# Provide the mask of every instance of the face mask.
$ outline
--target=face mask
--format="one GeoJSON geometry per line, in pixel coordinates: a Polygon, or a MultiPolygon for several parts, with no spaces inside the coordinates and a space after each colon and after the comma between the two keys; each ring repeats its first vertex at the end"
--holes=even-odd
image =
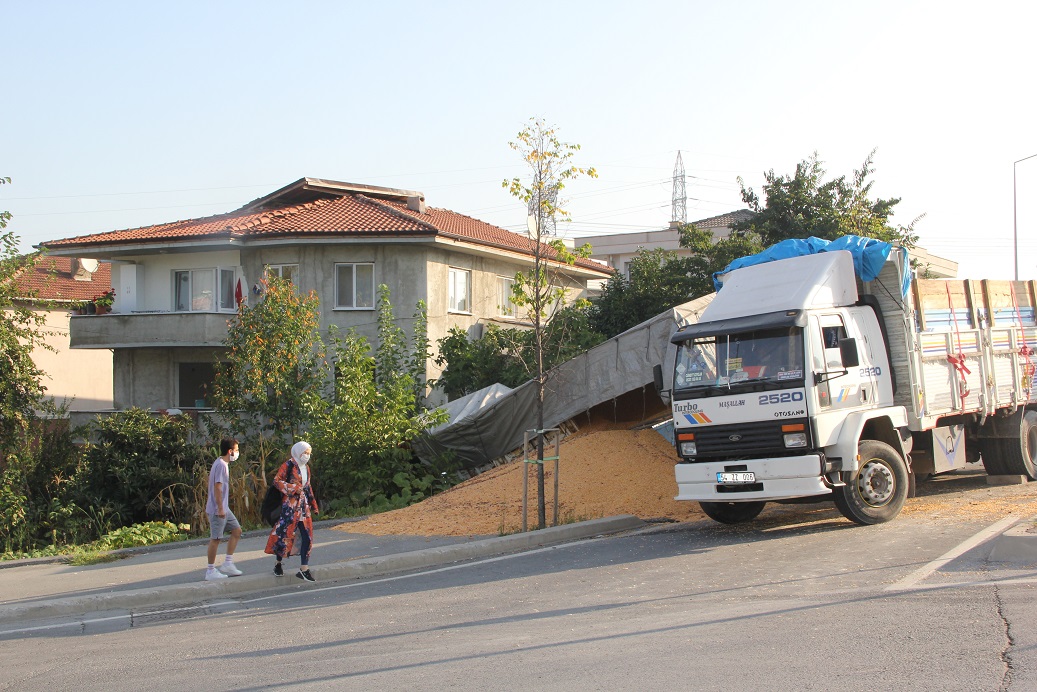
{"type": "Polygon", "coordinates": [[[229,459],[231,462],[236,461],[239,457],[239,451],[235,451],[230,454],[229,459]]]}
{"type": "Polygon", "coordinates": [[[309,461],[311,456],[309,453],[306,453],[301,455],[298,461],[303,466],[307,465],[309,461]]]}

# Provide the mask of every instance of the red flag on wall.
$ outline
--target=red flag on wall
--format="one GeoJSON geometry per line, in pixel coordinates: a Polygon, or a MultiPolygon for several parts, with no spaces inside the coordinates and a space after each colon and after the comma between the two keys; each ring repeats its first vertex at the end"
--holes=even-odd
{"type": "Polygon", "coordinates": [[[240,306],[243,301],[243,297],[242,282],[241,278],[238,278],[235,291],[235,298],[236,304],[240,306]]]}

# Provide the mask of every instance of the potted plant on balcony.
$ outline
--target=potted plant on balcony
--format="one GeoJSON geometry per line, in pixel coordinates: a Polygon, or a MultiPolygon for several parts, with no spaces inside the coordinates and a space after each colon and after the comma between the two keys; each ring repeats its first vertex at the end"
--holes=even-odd
{"type": "Polygon", "coordinates": [[[104,314],[109,313],[114,302],[115,294],[114,288],[111,288],[106,291],[94,297],[93,302],[96,309],[96,314],[104,314]]]}
{"type": "Polygon", "coordinates": [[[70,310],[73,315],[81,315],[85,314],[86,309],[85,305],[85,301],[81,300],[71,300],[70,303],[70,310]]]}

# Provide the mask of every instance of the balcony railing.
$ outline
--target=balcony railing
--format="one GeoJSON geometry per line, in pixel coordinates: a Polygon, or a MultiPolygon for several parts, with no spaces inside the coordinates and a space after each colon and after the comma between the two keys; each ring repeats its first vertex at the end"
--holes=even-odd
{"type": "Polygon", "coordinates": [[[233,314],[209,313],[136,312],[128,314],[115,312],[102,315],[72,316],[70,322],[70,348],[110,348],[199,347],[217,347],[222,345],[227,335],[227,323],[233,314]]]}

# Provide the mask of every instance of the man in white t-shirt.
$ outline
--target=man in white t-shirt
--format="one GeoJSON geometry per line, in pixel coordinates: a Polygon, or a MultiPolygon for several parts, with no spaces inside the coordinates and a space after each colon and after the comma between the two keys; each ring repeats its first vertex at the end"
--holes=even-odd
{"type": "Polygon", "coordinates": [[[210,525],[210,540],[208,546],[208,564],[205,576],[205,581],[223,579],[229,576],[239,576],[243,573],[235,567],[232,557],[241,534],[240,524],[229,508],[229,463],[238,459],[238,442],[231,438],[224,438],[221,442],[221,456],[214,461],[209,474],[206,512],[210,525]],[[230,533],[225,559],[219,570],[215,566],[218,546],[224,534],[228,529],[230,533]]]}

